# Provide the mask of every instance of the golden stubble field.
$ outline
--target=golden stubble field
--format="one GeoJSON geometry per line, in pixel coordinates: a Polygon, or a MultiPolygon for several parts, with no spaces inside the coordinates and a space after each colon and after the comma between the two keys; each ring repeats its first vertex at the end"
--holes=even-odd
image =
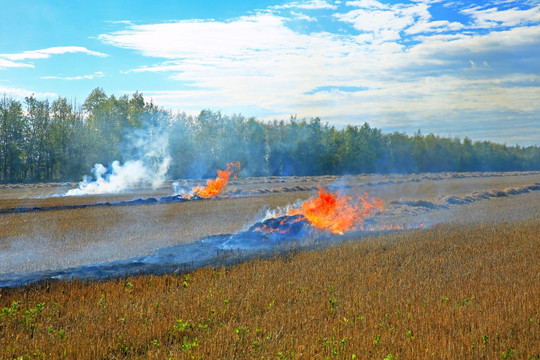
{"type": "MultiPolygon", "coordinates": [[[[0,290],[0,359],[22,358],[111,359],[128,358],[263,359],[397,359],[428,358],[539,359],[540,355],[540,201],[539,173],[477,174],[425,174],[408,176],[237,179],[230,185],[228,199],[119,207],[103,207],[0,214],[0,266],[3,272],[67,267],[142,254],[167,245],[195,241],[207,235],[235,232],[261,218],[265,208],[279,207],[310,196],[319,182],[328,187],[337,182],[342,189],[356,189],[384,199],[387,205],[383,220],[396,223],[426,221],[428,228],[388,234],[365,235],[321,250],[293,253],[273,259],[260,259],[229,267],[203,268],[186,273],[158,276],[142,276],[95,282],[60,281],[0,290]]],[[[27,188],[3,188],[0,208],[100,202],[171,195],[166,186],[156,190],[140,189],[130,194],[76,198],[33,199],[15,194],[33,193],[27,188]]]]}
{"type": "Polygon", "coordinates": [[[134,277],[100,282],[56,282],[11,289],[0,289],[0,358],[155,359],[455,359],[537,359],[540,355],[540,220],[530,220],[525,222],[473,225],[445,224],[426,229],[366,238],[318,251],[302,252],[279,258],[253,261],[230,267],[204,268],[185,274],[134,277]]]}

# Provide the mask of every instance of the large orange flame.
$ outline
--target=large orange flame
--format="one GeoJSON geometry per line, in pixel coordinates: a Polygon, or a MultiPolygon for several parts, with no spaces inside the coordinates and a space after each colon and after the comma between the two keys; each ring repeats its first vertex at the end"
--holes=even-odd
{"type": "Polygon", "coordinates": [[[365,219],[372,215],[377,210],[382,210],[383,206],[383,200],[379,199],[369,199],[367,194],[360,196],[355,199],[351,196],[343,195],[339,193],[330,193],[325,189],[318,185],[319,193],[316,198],[311,198],[304,202],[299,209],[291,209],[288,214],[289,216],[300,214],[304,216],[313,226],[323,230],[329,231],[335,234],[342,234],[347,231],[359,229],[364,230],[363,226],[365,219]]]}
{"type": "Polygon", "coordinates": [[[240,161],[234,161],[227,164],[227,168],[224,170],[217,170],[218,175],[216,179],[212,179],[208,180],[205,186],[199,186],[192,188],[192,194],[188,197],[197,196],[204,198],[208,198],[213,197],[221,193],[224,189],[228,182],[232,174],[234,179],[241,170],[240,161]]]}

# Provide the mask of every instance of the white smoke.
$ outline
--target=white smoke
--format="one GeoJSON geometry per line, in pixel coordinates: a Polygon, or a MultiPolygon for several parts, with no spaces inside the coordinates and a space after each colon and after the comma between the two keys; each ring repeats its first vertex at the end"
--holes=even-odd
{"type": "Polygon", "coordinates": [[[164,182],[172,159],[168,153],[168,135],[165,129],[150,128],[143,130],[138,130],[126,138],[126,144],[123,148],[124,152],[130,154],[130,159],[122,164],[118,161],[113,161],[108,168],[101,164],[96,164],[92,170],[93,176],[84,176],[77,188],[68,191],[62,196],[78,196],[98,194],[111,194],[129,191],[137,186],[148,185],[155,189],[164,182]]]}
{"type": "Polygon", "coordinates": [[[306,200],[297,199],[293,204],[291,204],[284,206],[278,206],[277,208],[273,209],[267,209],[264,216],[261,221],[263,222],[269,219],[276,218],[288,215],[291,210],[294,209],[298,209],[302,207],[302,203],[306,200]]]}
{"type": "Polygon", "coordinates": [[[180,196],[187,195],[191,195],[193,194],[193,190],[192,190],[195,185],[192,181],[188,180],[180,180],[172,183],[174,194],[180,196]]]}
{"type": "Polygon", "coordinates": [[[85,176],[79,184],[78,188],[69,190],[64,196],[76,196],[98,194],[107,194],[124,192],[129,190],[138,185],[149,184],[154,188],[158,187],[163,183],[165,174],[167,172],[171,157],[165,157],[156,172],[145,166],[141,160],[132,160],[128,161],[122,165],[117,161],[113,162],[109,169],[101,164],[96,164],[92,170],[95,177],[85,176]]]}

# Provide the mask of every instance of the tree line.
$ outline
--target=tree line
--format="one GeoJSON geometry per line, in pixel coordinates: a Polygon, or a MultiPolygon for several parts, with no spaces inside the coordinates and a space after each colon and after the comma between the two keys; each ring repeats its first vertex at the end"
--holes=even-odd
{"type": "Polygon", "coordinates": [[[242,163],[242,176],[266,176],[377,173],[397,172],[403,173],[457,171],[497,171],[540,170],[540,148],[536,146],[508,146],[487,141],[442,137],[432,134],[424,135],[419,131],[411,136],[400,132],[384,133],[366,123],[360,126],[349,125],[341,129],[325,124],[318,118],[297,120],[294,116],[287,120],[265,122],[239,115],[226,115],[205,109],[197,115],[175,114],[146,100],[140,92],[119,97],[106,95],[102,88],[95,88],[81,106],[61,97],[51,102],[28,97],[23,102],[4,96],[0,101],[0,182],[14,182],[79,180],[97,163],[108,165],[114,160],[127,161],[137,156],[137,148],[130,143],[130,133],[143,131],[150,136],[158,131],[167,135],[168,150],[171,161],[168,173],[171,178],[193,178],[213,176],[216,168],[223,168],[227,162],[238,160],[242,163]]]}

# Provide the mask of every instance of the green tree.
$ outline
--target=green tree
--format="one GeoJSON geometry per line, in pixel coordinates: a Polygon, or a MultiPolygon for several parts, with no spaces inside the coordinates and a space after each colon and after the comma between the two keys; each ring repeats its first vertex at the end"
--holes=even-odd
{"type": "Polygon", "coordinates": [[[80,111],[75,111],[74,106],[68,103],[66,98],[60,97],[52,103],[51,110],[51,115],[52,119],[51,123],[53,143],[58,166],[57,173],[61,179],[67,179],[80,178],[81,174],[87,171],[90,164],[86,163],[85,158],[86,149],[85,128],[83,117],[80,111]]]}
{"type": "Polygon", "coordinates": [[[410,137],[405,134],[397,132],[384,136],[384,146],[382,146],[383,154],[381,157],[381,165],[380,170],[383,172],[391,172],[402,173],[415,172],[416,170],[415,160],[413,157],[413,148],[414,144],[410,137]]]}
{"type": "Polygon", "coordinates": [[[5,96],[0,100],[0,144],[1,168],[2,180],[10,182],[24,180],[25,174],[25,163],[26,159],[25,142],[25,136],[24,138],[26,123],[23,116],[22,106],[21,103],[5,96]]]}
{"type": "Polygon", "coordinates": [[[348,125],[343,134],[343,142],[342,147],[339,152],[340,154],[340,171],[347,173],[351,173],[374,172],[377,167],[377,162],[381,156],[382,148],[382,139],[380,131],[372,128],[365,122],[361,129],[356,126],[348,125]]]}
{"type": "MultiPolygon", "coordinates": [[[[240,151],[244,155],[238,154],[239,158],[243,165],[249,171],[248,176],[265,176],[269,174],[268,155],[269,150],[268,145],[268,134],[263,124],[253,118],[251,118],[246,121],[237,122],[242,127],[241,140],[241,146],[240,151]]],[[[230,147],[234,149],[234,139],[231,138],[230,147]]]]}
{"type": "Polygon", "coordinates": [[[113,95],[108,98],[101,88],[97,88],[92,91],[83,104],[83,109],[86,113],[86,119],[88,127],[86,135],[89,141],[89,147],[94,150],[89,154],[90,162],[107,164],[119,158],[118,147],[123,134],[123,126],[128,123],[128,101],[124,97],[119,100],[113,95]]]}
{"type": "Polygon", "coordinates": [[[27,149],[27,161],[31,174],[32,180],[37,180],[48,179],[52,177],[52,171],[50,171],[51,163],[51,157],[50,146],[51,141],[49,109],[49,104],[47,100],[38,100],[32,96],[25,98],[27,116],[26,119],[27,124],[26,129],[27,149]]]}

